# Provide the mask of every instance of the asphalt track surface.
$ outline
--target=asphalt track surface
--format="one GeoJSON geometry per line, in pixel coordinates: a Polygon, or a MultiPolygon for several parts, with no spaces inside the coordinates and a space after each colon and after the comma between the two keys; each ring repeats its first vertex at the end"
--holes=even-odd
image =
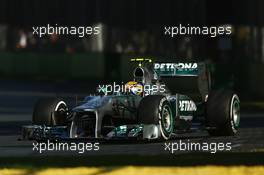
{"type": "MultiPolygon", "coordinates": [[[[177,150],[172,151],[167,148],[165,151],[165,141],[156,141],[152,142],[144,141],[114,141],[100,142],[99,145],[100,148],[99,151],[86,151],[82,154],[78,153],[78,151],[45,151],[40,154],[37,150],[33,151],[33,146],[32,141],[19,141],[20,136],[21,126],[23,125],[30,124],[30,121],[5,121],[0,123],[0,156],[29,156],[58,155],[116,155],[130,154],[141,155],[149,155],[170,154],[181,154],[189,151],[177,150]]],[[[180,143],[202,143],[200,144],[208,143],[206,144],[215,143],[223,143],[225,144],[230,142],[232,147],[231,151],[235,152],[244,151],[263,151],[264,147],[264,114],[244,114],[241,118],[241,127],[238,134],[232,137],[211,137],[204,131],[181,135],[178,135],[174,138],[166,142],[167,145],[169,143],[179,147],[180,143]]],[[[14,114],[18,117],[19,117],[19,114],[14,114]]],[[[26,116],[30,118],[30,115],[26,116]]]]}

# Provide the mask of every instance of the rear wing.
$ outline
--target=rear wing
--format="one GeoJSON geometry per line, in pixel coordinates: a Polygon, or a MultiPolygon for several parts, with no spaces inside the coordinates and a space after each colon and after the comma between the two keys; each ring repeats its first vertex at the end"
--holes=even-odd
{"type": "Polygon", "coordinates": [[[197,76],[199,75],[198,68],[198,63],[154,63],[154,71],[161,77],[179,76],[197,76]]]}
{"type": "Polygon", "coordinates": [[[175,93],[188,95],[190,97],[195,101],[206,100],[206,96],[208,95],[211,88],[211,82],[210,73],[208,69],[206,64],[203,62],[153,62],[152,59],[144,58],[135,58],[130,60],[132,62],[137,63],[140,68],[144,69],[144,74],[145,80],[150,82],[154,79],[158,78],[165,83],[166,87],[172,92],[170,93],[177,94],[175,93]]]}
{"type": "Polygon", "coordinates": [[[198,100],[199,99],[204,101],[209,92],[211,88],[210,72],[209,71],[206,64],[202,62],[182,62],[174,63],[168,62],[166,63],[162,62],[160,63],[158,62],[153,64],[153,67],[155,72],[166,85],[173,94],[174,94],[178,93],[187,95],[198,100]]]}

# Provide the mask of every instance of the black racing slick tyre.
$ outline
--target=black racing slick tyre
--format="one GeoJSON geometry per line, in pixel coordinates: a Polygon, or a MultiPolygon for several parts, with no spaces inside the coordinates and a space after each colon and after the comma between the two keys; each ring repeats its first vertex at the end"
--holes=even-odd
{"type": "Polygon", "coordinates": [[[47,99],[42,99],[40,100],[35,104],[33,113],[32,120],[33,124],[40,125],[52,126],[65,125],[66,121],[68,108],[66,103],[63,100],[55,98],[45,98],[47,99]]]}
{"type": "Polygon", "coordinates": [[[206,106],[206,122],[208,127],[209,127],[208,131],[210,135],[215,136],[232,136],[236,134],[238,130],[240,121],[240,101],[238,96],[233,92],[229,90],[216,90],[218,91],[213,91],[209,94],[206,106]]]}
{"type": "Polygon", "coordinates": [[[150,95],[145,97],[141,100],[141,101],[138,108],[138,119],[140,124],[153,124],[158,125],[161,133],[162,138],[166,140],[170,138],[172,133],[173,133],[174,123],[173,115],[171,106],[165,96],[159,95],[150,95]]]}

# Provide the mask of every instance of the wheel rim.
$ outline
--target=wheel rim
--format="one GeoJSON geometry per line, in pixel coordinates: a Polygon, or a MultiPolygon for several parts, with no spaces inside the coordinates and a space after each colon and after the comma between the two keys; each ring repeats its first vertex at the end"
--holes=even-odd
{"type": "Polygon", "coordinates": [[[163,108],[162,113],[162,127],[166,134],[171,134],[173,128],[172,113],[170,107],[167,105],[166,104],[163,108]]]}
{"type": "Polygon", "coordinates": [[[60,111],[64,110],[64,112],[67,108],[67,106],[65,102],[64,101],[60,101],[60,103],[59,101],[55,107],[54,111],[60,111]]]}
{"type": "Polygon", "coordinates": [[[67,110],[67,106],[64,104],[60,104],[57,109],[57,110],[54,111],[57,112],[61,114],[66,112],[67,110]]]}
{"type": "Polygon", "coordinates": [[[238,127],[240,122],[240,106],[239,101],[236,97],[233,102],[232,109],[232,116],[235,127],[238,127]]]}
{"type": "Polygon", "coordinates": [[[64,125],[65,123],[65,121],[67,117],[66,111],[68,110],[66,103],[63,101],[59,101],[61,102],[58,102],[54,109],[54,113],[53,111],[51,118],[52,117],[51,121],[53,125],[64,125]]]}

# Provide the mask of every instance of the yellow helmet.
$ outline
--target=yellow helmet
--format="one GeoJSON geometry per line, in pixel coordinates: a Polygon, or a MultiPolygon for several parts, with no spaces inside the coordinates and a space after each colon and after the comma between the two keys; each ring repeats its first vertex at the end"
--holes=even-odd
{"type": "Polygon", "coordinates": [[[130,92],[135,95],[142,95],[143,93],[143,85],[142,83],[138,83],[135,81],[130,81],[125,84],[126,92],[130,92]]]}

